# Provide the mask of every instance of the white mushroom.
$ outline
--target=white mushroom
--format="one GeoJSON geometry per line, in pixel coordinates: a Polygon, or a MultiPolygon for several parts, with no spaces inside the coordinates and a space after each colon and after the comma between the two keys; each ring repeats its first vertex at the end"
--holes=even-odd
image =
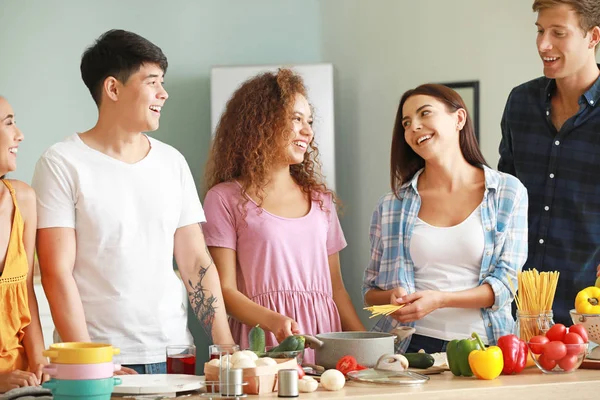
{"type": "Polygon", "coordinates": [[[344,386],[346,381],[343,373],[335,369],[329,369],[322,374],[320,381],[322,386],[327,390],[332,391],[336,391],[341,390],[344,386]]]}
{"type": "Polygon", "coordinates": [[[248,358],[239,358],[236,363],[235,361],[233,364],[233,368],[241,368],[239,369],[247,368],[251,368],[256,367],[256,365],[254,361],[248,358]]]}
{"type": "Polygon", "coordinates": [[[318,387],[319,383],[313,378],[309,376],[304,376],[303,378],[298,381],[298,388],[300,392],[306,393],[310,393],[316,391],[318,387]]]}
{"type": "Polygon", "coordinates": [[[230,362],[233,364],[235,364],[239,361],[243,359],[247,359],[250,360],[250,358],[247,354],[242,351],[237,351],[239,352],[236,352],[232,355],[231,356],[230,362]]]}
{"type": "Polygon", "coordinates": [[[260,358],[255,361],[256,366],[270,366],[277,365],[277,362],[273,359],[269,357],[262,357],[264,358],[260,358]]]}
{"type": "Polygon", "coordinates": [[[377,362],[375,369],[381,370],[394,371],[399,372],[404,371],[409,368],[409,363],[405,356],[398,354],[388,354],[381,356],[377,362]]]}
{"type": "Polygon", "coordinates": [[[244,354],[249,358],[252,360],[256,361],[258,359],[258,355],[254,352],[250,350],[244,350],[240,352],[244,354]]]}

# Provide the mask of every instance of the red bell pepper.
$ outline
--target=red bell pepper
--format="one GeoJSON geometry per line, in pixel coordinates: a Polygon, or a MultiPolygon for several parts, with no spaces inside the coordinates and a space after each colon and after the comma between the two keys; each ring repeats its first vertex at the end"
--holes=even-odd
{"type": "Polygon", "coordinates": [[[497,343],[498,347],[502,350],[504,365],[502,373],[506,375],[520,373],[525,367],[527,360],[528,352],[526,344],[523,340],[520,340],[515,334],[509,334],[499,338],[497,343]]]}

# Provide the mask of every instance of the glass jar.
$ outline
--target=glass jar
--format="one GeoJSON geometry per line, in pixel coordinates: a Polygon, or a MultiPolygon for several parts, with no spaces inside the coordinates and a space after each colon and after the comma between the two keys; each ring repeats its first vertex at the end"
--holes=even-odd
{"type": "Polygon", "coordinates": [[[515,334],[521,339],[527,342],[534,336],[543,335],[554,325],[552,309],[541,313],[528,313],[517,310],[516,314],[517,318],[515,328],[515,334]]]}

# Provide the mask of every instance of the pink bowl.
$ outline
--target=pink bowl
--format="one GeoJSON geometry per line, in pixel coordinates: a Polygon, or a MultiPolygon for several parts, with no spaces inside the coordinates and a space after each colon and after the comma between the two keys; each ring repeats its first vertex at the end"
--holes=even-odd
{"type": "Polygon", "coordinates": [[[66,380],[83,380],[104,379],[113,377],[115,371],[119,371],[121,368],[120,364],[115,364],[112,362],[104,362],[106,363],[88,364],[64,364],[52,363],[44,367],[44,373],[46,373],[55,379],[66,380]]]}

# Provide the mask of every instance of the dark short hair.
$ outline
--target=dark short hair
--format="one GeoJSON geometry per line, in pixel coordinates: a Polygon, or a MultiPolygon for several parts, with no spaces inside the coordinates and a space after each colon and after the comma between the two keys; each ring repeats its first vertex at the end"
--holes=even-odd
{"type": "Polygon", "coordinates": [[[141,36],[129,31],[113,29],[106,32],[97,39],[94,44],[87,48],[82,56],[80,68],[82,78],[97,105],[100,105],[103,81],[111,75],[124,84],[132,74],[136,73],[143,64],[158,64],[165,74],[168,66],[167,58],[159,47],[141,36]]]}
{"type": "MultiPolygon", "coordinates": [[[[400,101],[397,112],[393,133],[391,155],[391,189],[398,196],[400,187],[412,178],[417,171],[424,167],[425,163],[424,159],[415,152],[405,140],[405,129],[402,122],[403,116],[403,106],[410,97],[417,95],[424,95],[434,97],[445,105],[447,112],[455,112],[459,109],[467,110],[465,103],[459,94],[449,87],[438,84],[425,84],[405,92],[400,101]]],[[[479,167],[487,164],[480,150],[471,119],[467,112],[466,122],[460,132],[459,143],[462,154],[469,164],[479,167]]]]}

